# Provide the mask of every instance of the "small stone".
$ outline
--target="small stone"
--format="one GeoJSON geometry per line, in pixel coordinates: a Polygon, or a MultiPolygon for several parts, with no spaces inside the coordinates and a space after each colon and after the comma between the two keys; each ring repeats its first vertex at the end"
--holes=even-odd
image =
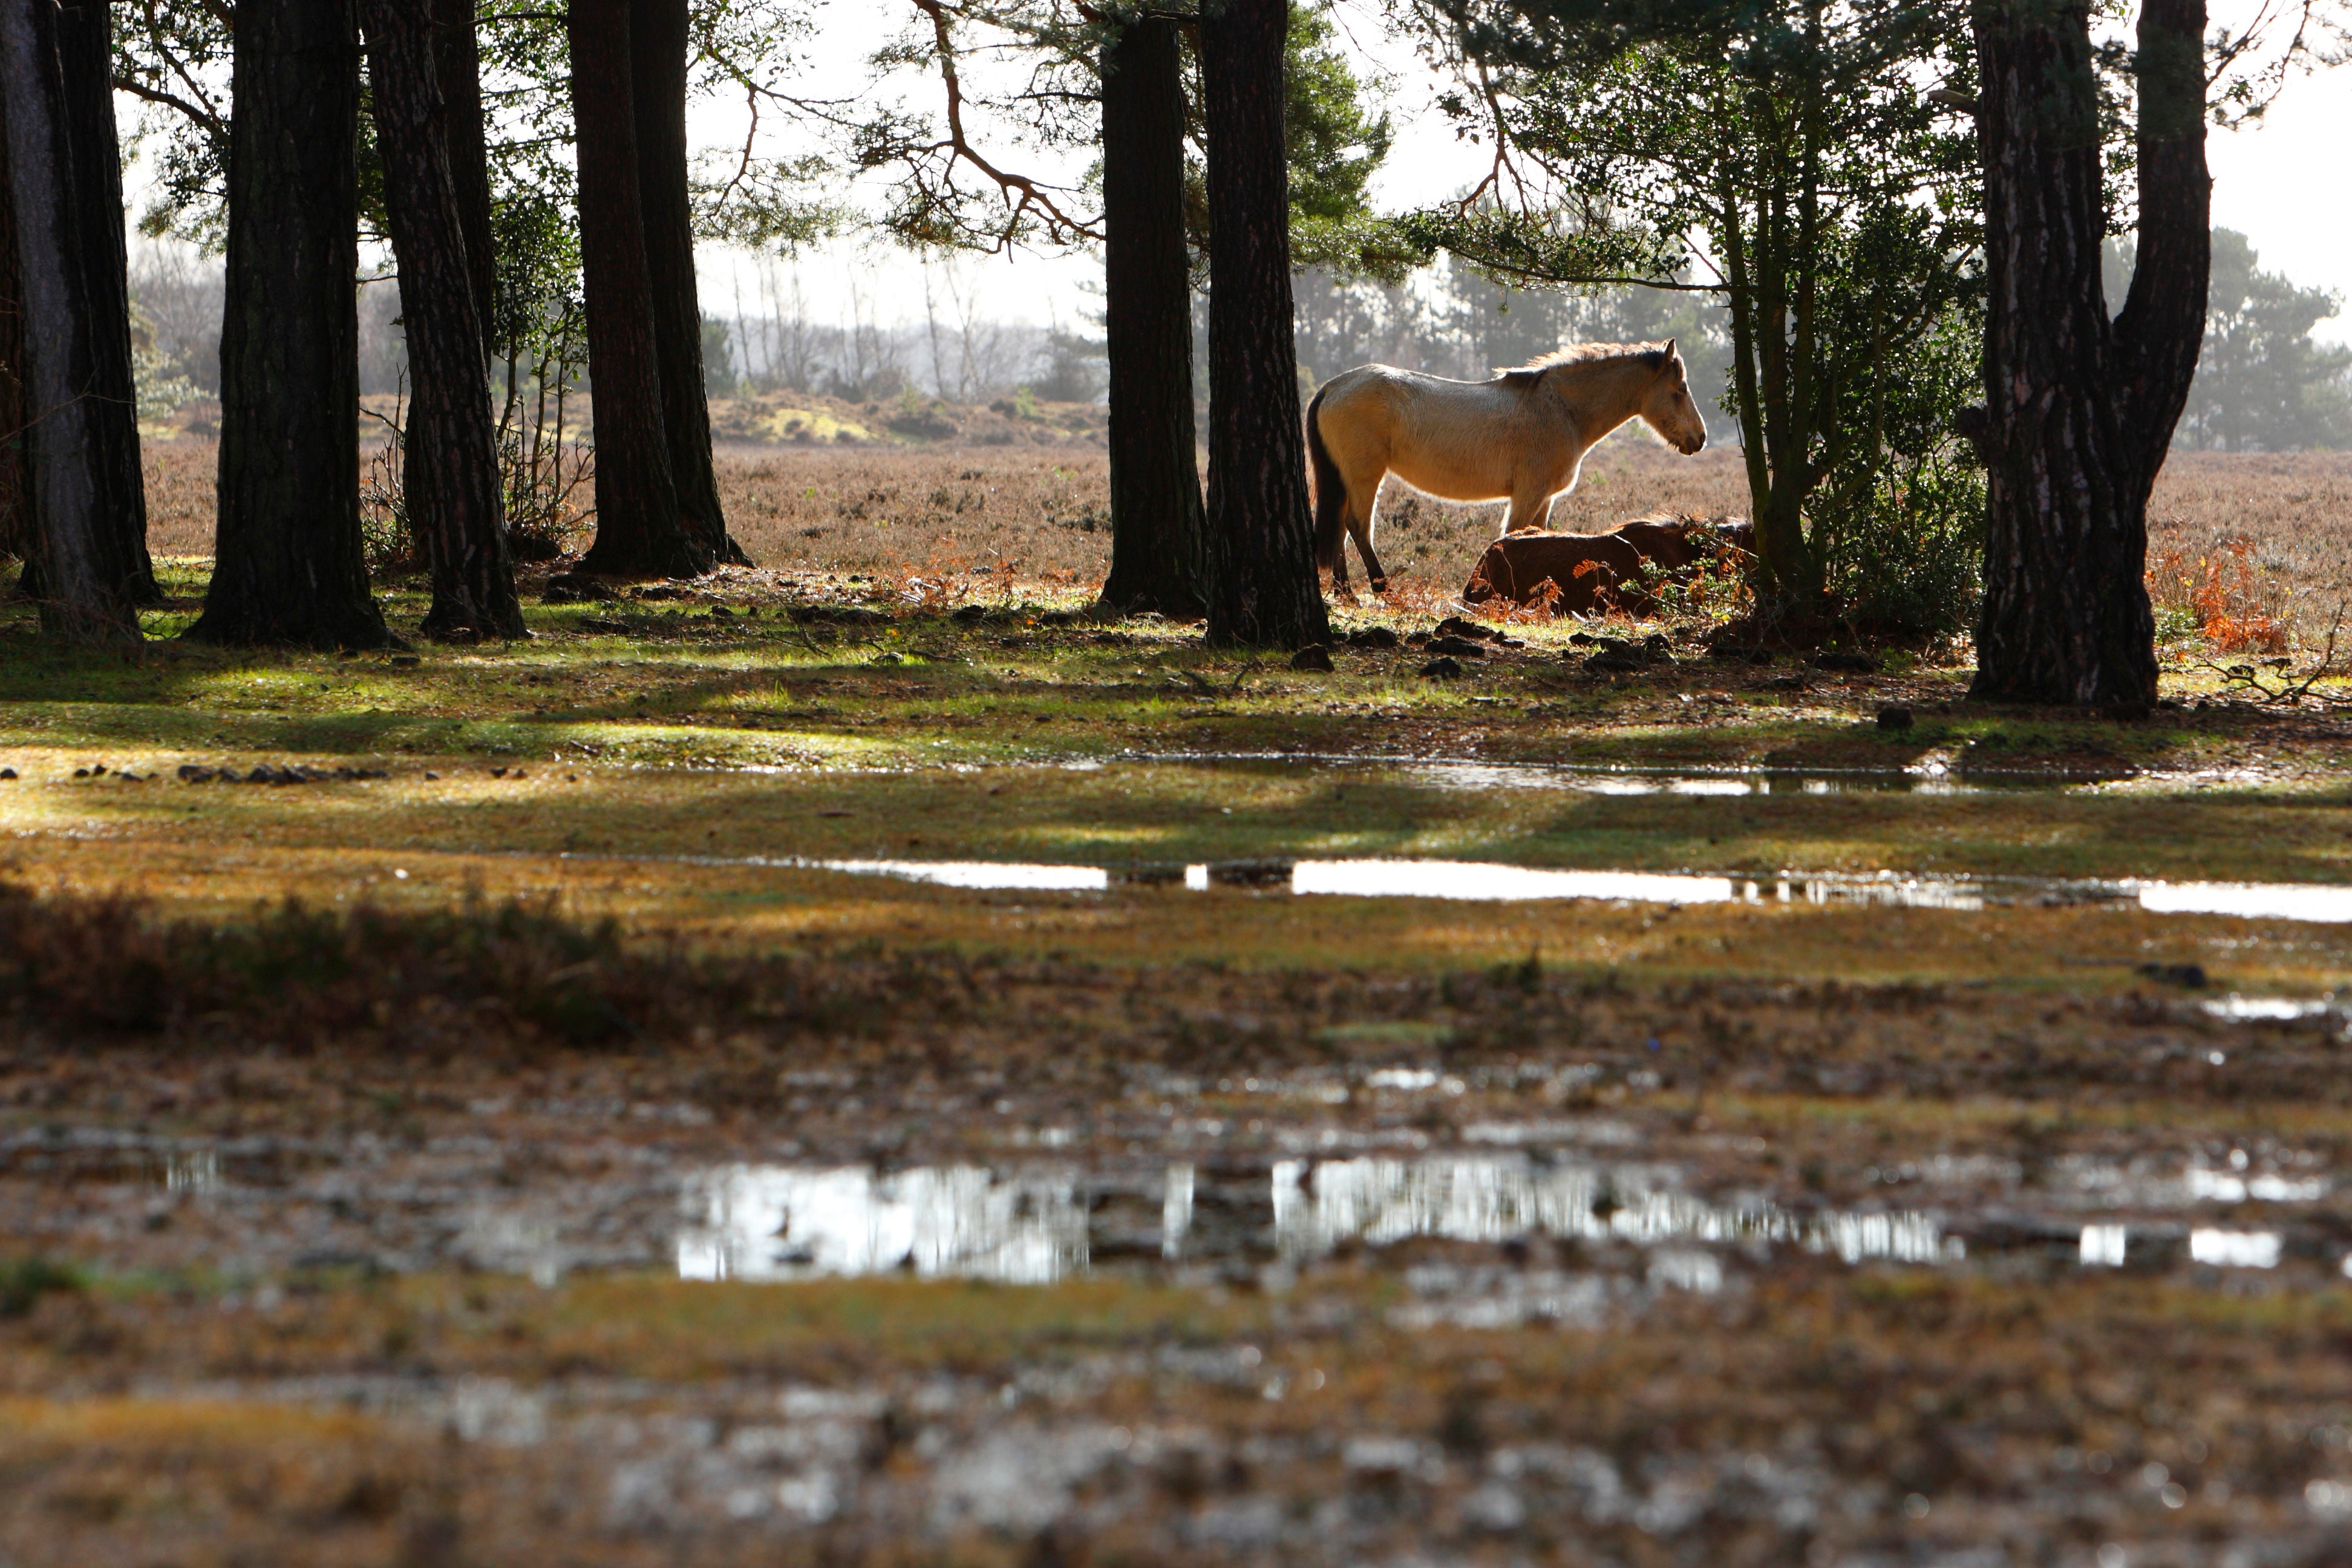
{"type": "Polygon", "coordinates": [[[1611,675],[1637,673],[1647,667],[1647,661],[1628,651],[1605,650],[1585,658],[1583,668],[1588,672],[1611,675]]]}
{"type": "Polygon", "coordinates": [[[1494,629],[1462,616],[1447,616],[1434,629],[1433,636],[1436,637],[1456,637],[1480,640],[1498,640],[1503,634],[1494,629]]]}
{"type": "Polygon", "coordinates": [[[1434,637],[1426,644],[1426,650],[1433,654],[1462,658],[1483,658],[1488,651],[1482,643],[1459,636],[1448,635],[1434,637]]]}
{"type": "Polygon", "coordinates": [[[2150,962],[2135,966],[2135,973],[2146,978],[2188,989],[2203,989],[2209,984],[2209,976],[2199,963],[2168,963],[2150,962]]]}
{"type": "Polygon", "coordinates": [[[599,578],[577,572],[554,574],[549,578],[542,595],[542,603],[558,605],[614,600],[616,596],[611,586],[599,578]]]}
{"type": "Polygon", "coordinates": [[[421,663],[421,657],[414,654],[399,654],[392,657],[390,663],[394,668],[411,668],[418,667],[421,663]]]}
{"type": "Polygon", "coordinates": [[[1375,626],[1360,629],[1349,635],[1347,640],[1356,647],[1383,650],[1394,649],[1401,645],[1402,639],[1394,630],[1386,626],[1375,626]]]}
{"type": "Polygon", "coordinates": [[[1289,661],[1290,668],[1296,670],[1307,671],[1331,672],[1335,668],[1330,653],[1322,644],[1308,646],[1298,650],[1289,661]]]}
{"type": "Polygon", "coordinates": [[[0,781],[16,781],[19,776],[14,767],[0,767],[0,781]]]}
{"type": "Polygon", "coordinates": [[[1465,673],[1465,667],[1456,659],[1451,657],[1439,657],[1423,665],[1418,672],[1422,677],[1433,679],[1456,679],[1465,673]]]}
{"type": "Polygon", "coordinates": [[[1894,731],[1909,731],[1915,724],[1915,716],[1910,709],[1898,706],[1887,706],[1880,709],[1876,716],[1877,726],[1880,730],[1894,731]]]}

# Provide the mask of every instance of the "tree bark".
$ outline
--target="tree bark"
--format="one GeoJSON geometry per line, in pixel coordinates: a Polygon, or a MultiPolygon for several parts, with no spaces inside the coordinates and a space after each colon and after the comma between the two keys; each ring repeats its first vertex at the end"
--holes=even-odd
{"type": "Polygon", "coordinates": [[[630,0],[571,0],[566,16],[572,71],[584,299],[588,321],[595,457],[596,537],[582,569],[607,575],[690,577],[709,571],[715,553],[684,523],[669,458],[658,369],[658,351],[641,200],[632,77],[635,49],[630,0]]]}
{"type": "Polygon", "coordinates": [[[146,541],[147,521],[137,417],[137,392],[132,356],[120,148],[113,107],[110,22],[108,0],[68,0],[58,11],[58,51],[65,77],[68,124],[87,287],[89,290],[94,362],[92,435],[108,489],[103,516],[124,535],[118,552],[128,573],[125,588],[136,604],[162,604],[146,541]]]}
{"type": "Polygon", "coordinates": [[[1183,217],[1184,107],[1177,19],[1146,12],[1132,17],[1106,48],[1103,60],[1102,140],[1105,229],[1105,304],[1112,553],[1100,606],[1122,616],[1152,611],[1181,621],[1201,618],[1208,609],[1209,541],[1196,456],[1190,281],[1183,217]]]}
{"type": "MultiPolygon", "coordinates": [[[[15,556],[29,572],[35,550],[26,471],[23,319],[19,290],[5,112],[0,112],[0,555],[15,556]]],[[[20,576],[19,586],[28,592],[36,585],[20,576]]]]}
{"type": "Polygon", "coordinates": [[[2141,708],[2156,699],[2154,626],[2145,584],[2146,503],[2187,394],[2202,337],[2209,257],[2210,186],[2203,153],[2202,0],[2153,0],[2143,8],[2139,35],[2141,238],[2138,263],[2122,317],[2110,322],[2100,271],[2104,232],[2098,126],[2086,0],[1976,0],[1973,20],[1983,81],[1978,110],[1980,157],[1985,172],[1989,296],[1984,362],[1986,405],[1970,426],[1989,467],[1986,591],[1971,695],[1992,700],[2141,708]]]}
{"type": "Polygon", "coordinates": [[[384,168],[387,217],[398,265],[402,312],[414,386],[409,416],[410,456],[428,458],[406,469],[411,533],[422,542],[433,582],[433,602],[423,629],[431,637],[460,641],[525,637],[506,537],[483,342],[457,195],[442,139],[446,118],[437,85],[434,23],[425,0],[363,0],[375,125],[384,168]]]}
{"type": "Polygon", "coordinates": [[[1206,105],[1206,175],[1211,259],[1209,476],[1207,510],[1214,564],[1206,635],[1212,644],[1294,648],[1328,641],[1328,626],[1315,561],[1295,355],[1285,131],[1285,53],[1287,0],[1226,0],[1199,21],[1199,44],[1206,105]]]}
{"type": "Polygon", "coordinates": [[[440,90],[442,142],[456,199],[467,273],[487,362],[495,354],[495,254],[475,0],[431,0],[436,81],[440,90]]]}
{"type": "Polygon", "coordinates": [[[358,40],[352,0],[239,0],[235,18],[226,297],[221,343],[222,408],[215,560],[203,615],[188,637],[233,645],[288,644],[319,648],[382,647],[394,642],[370,592],[359,519],[356,294],[358,40]]]}
{"type": "Polygon", "coordinates": [[[26,471],[37,524],[34,540],[43,631],[92,647],[135,645],[142,639],[131,598],[125,529],[114,512],[122,500],[103,429],[102,336],[97,329],[81,191],[76,175],[68,73],[59,46],[64,26],[55,0],[0,0],[0,115],[5,115],[24,351],[22,395],[28,414],[26,471]]]}
{"type": "Polygon", "coordinates": [[[728,532],[715,479],[695,256],[686,129],[689,16],[687,0],[629,0],[638,179],[665,429],[681,516],[697,541],[716,561],[750,565],[750,558],[728,532]]]}

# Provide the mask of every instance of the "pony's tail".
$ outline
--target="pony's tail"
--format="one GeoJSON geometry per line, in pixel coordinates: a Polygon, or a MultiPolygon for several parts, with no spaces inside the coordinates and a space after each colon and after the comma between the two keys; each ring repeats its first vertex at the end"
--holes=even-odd
{"type": "Polygon", "coordinates": [[[1318,390],[1305,416],[1307,443],[1316,487],[1316,556],[1318,571],[1328,573],[1335,567],[1343,542],[1347,494],[1344,479],[1328,452],[1319,430],[1319,410],[1328,386],[1318,390]]]}

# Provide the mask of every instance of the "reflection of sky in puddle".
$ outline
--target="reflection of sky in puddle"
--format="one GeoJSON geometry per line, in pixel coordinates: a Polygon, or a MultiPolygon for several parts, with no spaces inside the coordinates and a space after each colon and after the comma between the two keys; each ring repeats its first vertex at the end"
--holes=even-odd
{"type": "Polygon", "coordinates": [[[1045,1283],[1087,1266],[1087,1211],[1076,1182],[1066,1174],[1000,1176],[977,1167],[925,1167],[884,1175],[856,1168],[824,1170],[740,1165],[711,1172],[689,1188],[689,1199],[701,1203],[703,1227],[679,1237],[677,1272],[687,1279],[763,1280],[909,1270],[920,1276],[969,1276],[1017,1283],[1045,1283]]]}
{"type": "MultiPolygon", "coordinates": [[[[1770,1205],[1719,1205],[1675,1190],[1656,1171],[1538,1167],[1514,1159],[1469,1157],[1409,1161],[1377,1159],[1275,1163],[1265,1180],[1271,1234],[1221,1235],[1195,1230],[1196,1173],[1189,1163],[1168,1166],[1160,1185],[1159,1253],[1169,1259],[1198,1258],[1238,1246],[1302,1261],[1324,1256],[1349,1239],[1379,1247],[1419,1237],[1486,1243],[1533,1235],[1681,1248],[1664,1271],[1684,1288],[1714,1289],[1721,1266],[1695,1260],[1694,1245],[1790,1246],[1845,1261],[1949,1262],[1964,1252],[1928,1215],[1913,1213],[1801,1214],[1770,1205]]],[[[898,1172],[736,1165],[713,1170],[688,1186],[688,1227],[677,1240],[677,1268],[683,1279],[761,1280],[895,1272],[1040,1284],[1086,1270],[1091,1263],[1090,1195],[1083,1181],[1066,1173],[996,1173],[978,1167],[924,1167],[898,1172]]]]}
{"type": "Polygon", "coordinates": [[[1395,1160],[1369,1158],[1320,1163],[1280,1162],[1272,1170],[1276,1244],[1295,1257],[1322,1254],[1352,1238],[1378,1246],[1418,1237],[1490,1242],[1529,1234],[1653,1246],[1667,1242],[1792,1244],[1852,1263],[1878,1258],[1927,1263],[1959,1257],[1960,1243],[1943,1239],[1936,1221],[1921,1214],[1800,1214],[1770,1205],[1719,1205],[1669,1187],[1653,1172],[1570,1167],[1542,1169],[1495,1159],[1395,1160]]]}
{"type": "MultiPolygon", "coordinates": [[[[2277,1232],[2198,1227],[2188,1232],[2188,1252],[2190,1262],[2221,1268],[2269,1269],[2276,1268],[2283,1253],[2283,1239],[2277,1232]]],[[[2085,1268],[2120,1268],[2126,1265],[2131,1254],[2135,1226],[2102,1224],[2083,1226],[2079,1247],[2080,1262],[2085,1268]]],[[[2171,1246],[2179,1247],[2179,1231],[2170,1232],[2171,1246]]],[[[2346,1271],[2352,1275],[2352,1260],[2347,1260],[2346,1271]]]]}
{"type": "MultiPolygon", "coordinates": [[[[2208,914],[2334,923],[2352,922],[2352,887],[2290,884],[2068,881],[2050,879],[1912,876],[1782,876],[1761,878],[1550,868],[1480,861],[1367,858],[1195,864],[1181,870],[1120,872],[1122,884],[1181,886],[1196,892],[1215,887],[1287,888],[1294,894],[1485,901],[1582,900],[1682,905],[1725,902],[1867,906],[1974,911],[2006,902],[2055,902],[2137,908],[2150,913],[2208,914]]],[[[751,862],[891,877],[970,889],[1097,892],[1112,886],[1113,873],[1102,867],[1018,862],[796,859],[751,862]]],[[[2225,1016],[2244,1018],[2305,1016],[2265,1009],[2288,1005],[2255,1000],[2225,1016]]]]}
{"type": "Polygon", "coordinates": [[[1947,761],[1932,757],[1905,768],[1817,768],[1770,766],[1720,772],[1695,772],[1653,767],[1569,763],[1508,763],[1391,755],[1347,755],[1294,752],[1204,753],[1133,754],[1118,759],[1125,763],[1187,765],[1237,770],[1354,772],[1392,770],[1401,779],[1421,786],[1467,791],[1567,789],[1607,795],[1677,795],[1708,796],[1885,793],[1953,794],[1985,789],[2062,789],[2085,783],[2085,776],[2036,772],[1973,772],[1966,783],[1953,777],[1947,761]]]}
{"type": "Polygon", "coordinates": [[[2233,994],[2228,997],[2203,1002],[2200,1009],[2210,1016],[2234,1022],[2285,1022],[2326,1016],[2333,1005],[2328,1000],[2261,997],[2246,997],[2233,994]]]}

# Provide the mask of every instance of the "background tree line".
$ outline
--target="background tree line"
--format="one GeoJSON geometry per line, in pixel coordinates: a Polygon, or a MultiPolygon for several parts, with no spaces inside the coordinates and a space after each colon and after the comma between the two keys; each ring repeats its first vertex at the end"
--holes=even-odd
{"type": "MultiPolygon", "coordinates": [[[[2154,689],[2144,593],[2137,582],[2147,484],[2181,423],[2206,324],[2209,201],[2201,155],[2208,113],[2256,112],[2270,85],[2239,68],[2253,39],[2209,33],[2201,4],[2149,4],[2136,42],[2095,42],[2086,3],[1979,0],[1965,14],[1912,0],[1399,0],[1394,24],[1460,84],[1446,101],[1492,147],[1489,177],[1463,198],[1383,220],[1368,211],[1390,129],[1335,48],[1318,6],[1254,1],[905,0],[908,30],[875,59],[936,84],[930,109],[885,98],[795,96],[790,46],[806,20],[787,0],[573,0],[560,13],[477,7],[469,0],[242,0],[183,14],[147,8],[109,39],[103,1],[7,0],[13,251],[27,301],[63,276],[89,331],[54,353],[39,333],[25,335],[23,384],[80,376],[76,413],[36,423],[28,446],[43,591],[85,598],[57,622],[133,635],[143,563],[120,489],[121,405],[132,405],[120,241],[103,256],[101,213],[61,167],[111,172],[112,115],[102,113],[106,64],[169,127],[153,224],[218,241],[227,262],[222,332],[222,532],[196,636],[351,644],[386,636],[368,597],[347,504],[356,391],[352,278],[362,233],[383,236],[397,260],[415,410],[409,499],[446,636],[513,635],[504,510],[487,386],[502,369],[509,400],[528,345],[584,334],[597,432],[597,533],[586,567],[623,574],[696,573],[739,556],[718,510],[709,438],[709,351],[692,246],[698,236],[789,245],[845,219],[819,193],[825,160],[758,157],[697,171],[687,157],[684,112],[696,89],[736,92],[831,136],[840,161],[887,180],[877,224],[912,245],[948,249],[1098,246],[1105,258],[1103,328],[1112,448],[1113,609],[1206,613],[1212,639],[1282,645],[1323,635],[1297,458],[1300,331],[1315,358],[1414,267],[1443,254],[1527,296],[1637,284],[1668,304],[1618,313],[1718,322],[1758,525],[1762,605],[1786,630],[1868,600],[1869,573],[1948,605],[1948,581],[1987,562],[1979,684],[1989,693],[2141,700],[2154,689]],[[2105,299],[2103,242],[2128,230],[2139,237],[2121,307],[2075,318],[2059,301],[2105,299]],[[2092,468],[2088,513],[2055,518],[2041,500],[2092,468]],[[1020,159],[1090,154],[1084,175],[1055,181],[1020,159]],[[1022,68],[982,92],[968,63],[981,53],[1022,68]],[[60,468],[43,426],[89,419],[60,468]],[[1193,406],[1204,381],[1210,462],[1204,493],[1193,406]],[[1339,275],[1297,300],[1301,267],[1339,275]]],[[[2217,363],[2242,380],[2283,329],[2252,288],[2216,333],[2217,363]]],[[[2315,56],[2329,40],[2318,0],[2271,17],[2296,29],[2280,60],[2315,56]]]]}

